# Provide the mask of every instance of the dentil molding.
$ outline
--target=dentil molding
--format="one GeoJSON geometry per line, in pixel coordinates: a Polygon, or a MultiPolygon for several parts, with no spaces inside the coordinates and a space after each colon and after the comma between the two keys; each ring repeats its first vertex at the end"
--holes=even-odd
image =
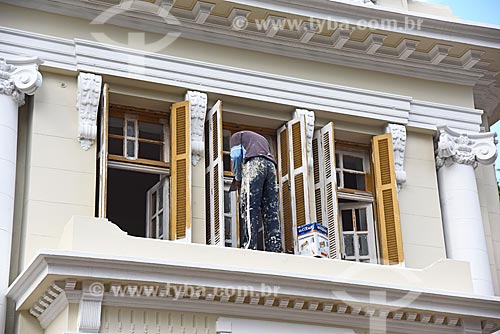
{"type": "Polygon", "coordinates": [[[102,78],[101,76],[88,73],[81,72],[78,76],[77,108],[79,121],[78,126],[78,138],[83,149],[87,150],[94,144],[97,133],[97,118],[99,102],[101,94],[102,78]]]}
{"type": "Polygon", "coordinates": [[[478,163],[486,165],[492,164],[496,159],[498,154],[496,146],[498,142],[496,138],[497,134],[494,132],[474,134],[470,134],[460,133],[450,129],[446,126],[438,126],[438,131],[436,147],[436,167],[439,169],[444,166],[448,166],[454,163],[469,165],[476,167],[478,163]]]}
{"type": "Polygon", "coordinates": [[[407,176],[405,171],[404,164],[404,160],[405,156],[407,135],[406,134],[406,128],[404,125],[394,124],[388,124],[386,128],[386,133],[391,133],[392,137],[392,140],[394,156],[395,169],[397,185],[398,192],[400,191],[402,186],[406,181],[407,176]]]}
{"type": "Polygon", "coordinates": [[[37,67],[43,62],[37,57],[30,57],[28,58],[6,59],[0,57],[0,94],[10,95],[19,106],[23,105],[25,101],[25,94],[30,95],[34,94],[37,89],[42,85],[42,77],[37,67]]]}
{"type": "Polygon", "coordinates": [[[204,134],[204,128],[205,120],[207,109],[207,94],[194,91],[188,91],[184,99],[189,101],[190,108],[191,126],[191,138],[192,158],[192,162],[193,166],[197,165],[203,155],[204,151],[204,144],[203,140],[204,134]]]}

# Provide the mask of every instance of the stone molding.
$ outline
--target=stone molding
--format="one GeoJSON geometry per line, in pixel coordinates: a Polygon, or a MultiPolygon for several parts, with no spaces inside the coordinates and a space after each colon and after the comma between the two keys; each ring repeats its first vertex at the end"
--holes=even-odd
{"type": "Polygon", "coordinates": [[[184,99],[189,101],[190,108],[191,126],[191,138],[192,160],[192,165],[196,166],[199,162],[204,153],[204,131],[205,119],[207,111],[207,94],[194,91],[188,91],[184,99]]]}
{"type": "Polygon", "coordinates": [[[42,78],[41,74],[38,70],[38,66],[43,62],[37,57],[30,57],[28,58],[8,59],[0,58],[0,94],[10,95],[19,106],[22,106],[25,102],[25,95],[33,95],[37,89],[42,85],[42,78]]]}
{"type": "Polygon", "coordinates": [[[404,125],[394,124],[388,124],[386,128],[386,133],[391,133],[393,146],[395,169],[398,193],[400,191],[403,185],[406,181],[407,176],[405,171],[404,164],[407,136],[406,132],[406,128],[404,125]]]}
{"type": "Polygon", "coordinates": [[[83,286],[81,298],[79,305],[77,328],[79,333],[100,333],[102,304],[104,293],[104,284],[97,282],[83,281],[82,286],[83,286]]]}
{"type": "Polygon", "coordinates": [[[97,134],[97,117],[102,85],[102,76],[81,72],[78,76],[77,108],[78,112],[78,138],[83,149],[86,151],[94,144],[97,134]]]}
{"type": "Polygon", "coordinates": [[[436,167],[439,169],[444,166],[448,166],[454,163],[469,165],[476,167],[478,163],[486,165],[492,164],[495,161],[498,154],[496,146],[498,142],[496,138],[497,134],[493,132],[487,133],[468,134],[456,132],[445,126],[438,126],[438,134],[436,140],[436,167]]]}

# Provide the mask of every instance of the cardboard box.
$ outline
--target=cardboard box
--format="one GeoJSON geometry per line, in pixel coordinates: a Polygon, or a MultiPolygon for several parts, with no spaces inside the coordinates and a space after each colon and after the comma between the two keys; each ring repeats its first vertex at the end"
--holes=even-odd
{"type": "Polygon", "coordinates": [[[315,222],[308,224],[302,226],[297,229],[298,243],[298,253],[301,255],[327,258],[329,256],[328,231],[326,227],[321,224],[315,222]]]}

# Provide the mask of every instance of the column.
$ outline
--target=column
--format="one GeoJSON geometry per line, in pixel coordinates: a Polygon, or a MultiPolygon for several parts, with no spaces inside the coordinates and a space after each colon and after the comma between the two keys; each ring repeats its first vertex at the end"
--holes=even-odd
{"type": "Polygon", "coordinates": [[[8,287],[9,281],[14,205],[14,197],[16,173],[17,132],[18,126],[18,107],[24,104],[25,94],[32,95],[42,83],[42,78],[37,69],[41,61],[36,58],[23,58],[8,60],[0,58],[0,333],[4,333],[6,318],[6,291],[8,287]]]}
{"type": "Polygon", "coordinates": [[[496,142],[496,133],[488,133],[466,134],[456,132],[444,126],[438,128],[438,133],[436,155],[436,164],[438,171],[438,179],[447,254],[448,258],[470,262],[474,293],[484,295],[494,295],[494,291],[487,250],[486,241],[481,214],[479,198],[474,169],[479,163],[487,165],[492,164],[497,157],[496,142]]]}

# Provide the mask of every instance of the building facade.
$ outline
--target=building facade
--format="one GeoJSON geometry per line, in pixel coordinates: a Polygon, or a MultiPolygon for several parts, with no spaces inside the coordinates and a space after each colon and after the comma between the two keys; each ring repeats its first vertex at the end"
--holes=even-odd
{"type": "MultiPolygon", "coordinates": [[[[488,129],[500,118],[500,27],[462,21],[446,7],[410,0],[349,1],[345,0],[209,0],[0,0],[0,333],[103,333],[494,333],[500,329],[500,206],[494,164],[497,154],[497,136],[488,129]],[[238,195],[228,190],[232,179],[229,138],[239,130],[251,130],[266,136],[278,163],[279,210],[283,239],[283,254],[240,249],[238,195]],[[298,241],[297,228],[314,221],[328,229],[328,258],[300,255],[304,244],[298,241]]],[[[260,230],[259,249],[265,244],[260,230]]]]}

